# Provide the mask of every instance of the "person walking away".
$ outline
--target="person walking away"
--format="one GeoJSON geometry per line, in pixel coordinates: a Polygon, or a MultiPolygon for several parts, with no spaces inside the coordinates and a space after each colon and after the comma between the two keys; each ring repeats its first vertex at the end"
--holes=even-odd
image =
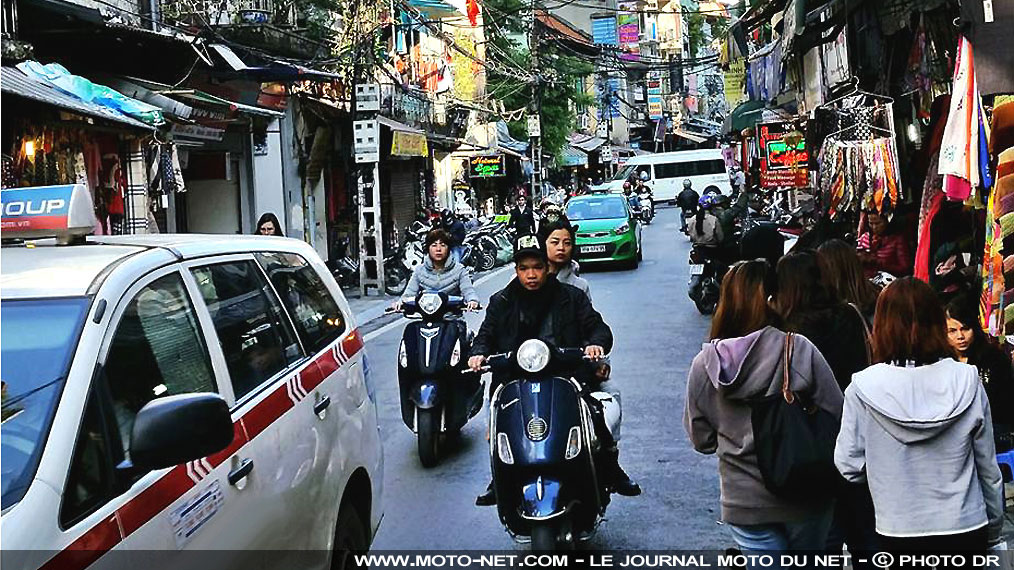
{"type": "Polygon", "coordinates": [[[877,299],[881,290],[864,276],[862,264],[854,247],[839,239],[831,239],[820,245],[817,251],[818,262],[822,278],[835,297],[859,307],[865,318],[868,325],[872,325],[877,299]]]}
{"type": "Polygon", "coordinates": [[[450,238],[451,255],[457,263],[461,263],[463,247],[463,243],[466,237],[467,232],[464,223],[456,217],[452,211],[448,209],[444,209],[441,213],[441,227],[446,231],[450,238]]]}
{"type": "Polygon", "coordinates": [[[268,212],[261,215],[257,223],[256,235],[273,236],[285,237],[278,219],[274,213],[268,212]]]}
{"type": "Polygon", "coordinates": [[[681,231],[687,234],[687,220],[695,215],[698,209],[698,203],[701,197],[692,187],[692,181],[686,178],[683,182],[683,189],[677,197],[677,205],[680,209],[681,219],[681,231]]]}
{"type": "Polygon", "coordinates": [[[833,489],[827,488],[827,495],[806,498],[778,496],[767,489],[760,469],[752,421],[753,404],[781,391],[787,365],[790,390],[836,418],[841,414],[842,396],[830,367],[811,342],[801,335],[794,335],[789,362],[783,362],[788,335],[774,326],[779,319],[766,300],[773,291],[766,262],[755,260],[736,263],[723,279],[718,306],[712,322],[710,338],[691,364],[687,385],[684,427],[695,450],[704,454],[718,454],[722,519],[742,551],[769,554],[777,552],[823,550],[832,519],[833,489]]]}
{"type": "Polygon", "coordinates": [[[590,297],[590,287],[587,280],[579,276],[579,263],[572,258],[573,254],[577,226],[572,225],[566,215],[561,215],[555,220],[541,224],[539,238],[545,244],[550,272],[555,275],[558,281],[571,285],[578,288],[590,297]]]}
{"type": "Polygon", "coordinates": [[[975,366],[981,383],[984,387],[990,407],[994,434],[994,442],[998,454],[1014,449],[1014,372],[1010,358],[999,348],[992,344],[979,323],[979,308],[974,299],[966,297],[957,297],[946,306],[948,339],[951,346],[957,353],[959,361],[975,366]]]}
{"type": "Polygon", "coordinates": [[[945,312],[929,284],[908,276],[888,284],[878,300],[872,338],[874,365],[856,374],[846,391],[843,417],[834,455],[836,467],[849,482],[868,482],[875,506],[876,528],[882,550],[898,555],[902,553],[981,553],[1000,542],[1004,504],[1001,475],[997,464],[988,398],[974,366],[956,361],[947,337],[945,312]]]}
{"type": "Polygon", "coordinates": [[[525,194],[520,194],[517,198],[515,207],[511,210],[508,225],[515,232],[514,236],[532,235],[536,231],[533,211],[529,205],[525,194]]]}
{"type": "MultiPolygon", "coordinates": [[[[549,271],[549,265],[544,246],[535,234],[516,237],[514,257],[516,276],[504,289],[494,294],[490,299],[483,322],[474,339],[468,365],[474,371],[480,371],[489,355],[516,351],[525,340],[537,338],[560,347],[582,347],[587,357],[593,361],[601,360],[613,346],[612,332],[599,313],[594,309],[588,296],[577,288],[560,282],[549,271]]],[[[618,494],[629,496],[640,495],[641,489],[620,467],[618,449],[607,428],[599,406],[589,401],[595,431],[602,443],[596,462],[608,487],[618,494]]],[[[490,506],[497,502],[491,481],[484,493],[476,498],[476,506],[490,506]]],[[[490,397],[500,384],[509,380],[502,372],[495,372],[490,387],[490,397]]],[[[580,374],[579,379],[585,385],[597,383],[596,374],[580,374]]],[[[601,390],[609,391],[605,384],[588,388],[585,393],[601,390]]]]}
{"type": "Polygon", "coordinates": [[[400,300],[394,304],[394,309],[400,309],[402,302],[414,300],[420,291],[440,292],[452,296],[460,296],[464,298],[468,308],[473,310],[479,307],[479,299],[470,277],[468,270],[450,255],[450,246],[452,239],[444,229],[434,229],[427,234],[424,242],[427,252],[427,256],[423,263],[416,266],[400,300]]]}
{"type": "Polygon", "coordinates": [[[895,224],[891,224],[886,215],[870,210],[866,215],[869,228],[869,232],[861,236],[859,256],[864,268],[867,277],[872,277],[879,272],[885,272],[896,277],[912,275],[914,264],[914,257],[911,245],[906,237],[895,224]]]}
{"type": "MultiPolygon", "coordinates": [[[[858,308],[832,295],[821,276],[816,254],[810,251],[788,253],[777,263],[777,293],[775,297],[775,306],[781,317],[784,330],[802,335],[811,341],[828,363],[841,390],[846,389],[854,374],[868,367],[871,363],[869,335],[865,319],[858,308]]],[[[840,554],[845,543],[853,557],[853,565],[857,570],[875,567],[868,561],[868,556],[878,551],[877,537],[874,528],[874,510],[869,488],[866,484],[842,481],[836,496],[834,516],[826,547],[827,553],[840,554]]]]}

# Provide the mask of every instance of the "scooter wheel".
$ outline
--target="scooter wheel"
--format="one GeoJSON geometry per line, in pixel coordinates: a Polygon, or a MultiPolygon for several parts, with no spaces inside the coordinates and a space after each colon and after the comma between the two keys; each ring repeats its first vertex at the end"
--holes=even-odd
{"type": "Polygon", "coordinates": [[[417,418],[418,450],[420,461],[423,467],[429,468],[434,466],[438,463],[439,455],[440,419],[438,410],[434,409],[419,409],[417,418]]]}
{"type": "Polygon", "coordinates": [[[551,521],[540,521],[536,522],[532,522],[531,533],[531,550],[534,552],[552,552],[557,550],[558,530],[556,525],[551,521]]]}

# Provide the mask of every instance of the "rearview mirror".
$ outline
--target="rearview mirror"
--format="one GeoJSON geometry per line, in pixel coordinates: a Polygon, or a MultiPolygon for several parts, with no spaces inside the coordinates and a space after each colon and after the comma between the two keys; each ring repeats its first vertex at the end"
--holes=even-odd
{"type": "Polygon", "coordinates": [[[205,457],[226,449],[233,442],[234,430],[228,406],[221,396],[211,393],[196,393],[170,396],[152,400],[139,411],[135,419],[130,442],[130,459],[134,467],[146,470],[162,469],[205,457]]]}

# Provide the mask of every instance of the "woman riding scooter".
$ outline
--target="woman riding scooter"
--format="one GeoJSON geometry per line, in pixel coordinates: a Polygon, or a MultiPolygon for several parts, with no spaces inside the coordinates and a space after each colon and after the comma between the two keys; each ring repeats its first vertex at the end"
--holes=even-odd
{"type": "Polygon", "coordinates": [[[401,299],[393,305],[397,311],[403,302],[414,299],[420,291],[432,291],[445,293],[451,296],[460,296],[464,298],[470,311],[479,307],[479,300],[467,269],[450,256],[452,237],[443,229],[435,229],[427,234],[424,242],[428,255],[423,264],[415,268],[401,299]]]}

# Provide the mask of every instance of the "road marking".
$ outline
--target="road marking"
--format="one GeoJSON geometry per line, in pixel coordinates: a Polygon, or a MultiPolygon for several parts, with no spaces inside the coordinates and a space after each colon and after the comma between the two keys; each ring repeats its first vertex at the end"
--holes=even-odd
{"type": "MultiPolygon", "coordinates": [[[[367,342],[384,334],[398,327],[404,326],[403,320],[399,318],[393,322],[386,325],[368,334],[364,335],[364,342],[367,342]]],[[[477,287],[502,274],[513,267],[511,263],[494,271],[475,282],[472,286],[477,287]]]]}

